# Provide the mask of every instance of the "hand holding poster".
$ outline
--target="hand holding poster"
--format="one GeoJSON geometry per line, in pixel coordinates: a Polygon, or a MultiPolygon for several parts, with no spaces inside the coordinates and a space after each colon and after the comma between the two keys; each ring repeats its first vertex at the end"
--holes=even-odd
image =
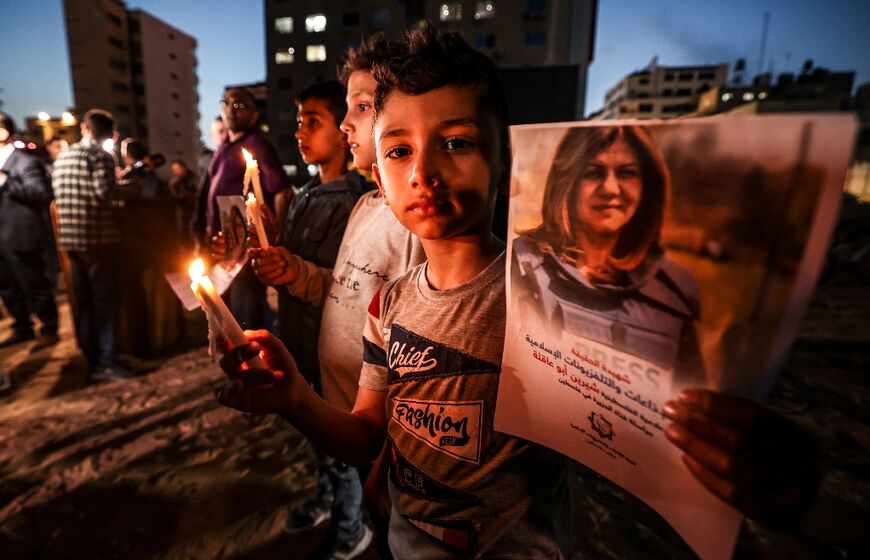
{"type": "Polygon", "coordinates": [[[815,281],[836,216],[856,125],[850,116],[790,116],[740,117],[645,123],[593,123],[512,127],[513,160],[509,241],[507,328],[495,428],[549,446],[595,469],[655,508],[703,558],[729,558],[732,552],[741,516],[701,485],[682,464],[680,451],[665,439],[663,405],[684,387],[701,386],[757,399],[766,393],[793,337],[815,281]]]}

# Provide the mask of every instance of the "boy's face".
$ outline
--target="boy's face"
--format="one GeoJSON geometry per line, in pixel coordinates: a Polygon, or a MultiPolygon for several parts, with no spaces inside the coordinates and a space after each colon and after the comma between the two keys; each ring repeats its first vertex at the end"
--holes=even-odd
{"type": "Polygon", "coordinates": [[[347,134],[347,139],[356,167],[366,171],[370,170],[376,159],[373,140],[371,131],[373,115],[373,101],[376,83],[370,72],[358,70],[353,72],[348,79],[346,100],[348,108],[347,114],[341,124],[341,130],[347,134]]]}
{"type": "Polygon", "coordinates": [[[389,96],[375,126],[376,163],[373,168],[376,180],[394,214],[403,225],[422,239],[442,239],[466,235],[485,234],[489,232],[493,203],[501,168],[496,121],[487,111],[482,114],[476,110],[476,93],[466,88],[446,86],[420,95],[408,95],[395,90],[389,96]]]}
{"type": "Polygon", "coordinates": [[[345,135],[338,127],[333,116],[324,100],[309,98],[297,106],[297,130],[295,134],[300,152],[305,163],[318,165],[344,158],[347,145],[345,135]]]}

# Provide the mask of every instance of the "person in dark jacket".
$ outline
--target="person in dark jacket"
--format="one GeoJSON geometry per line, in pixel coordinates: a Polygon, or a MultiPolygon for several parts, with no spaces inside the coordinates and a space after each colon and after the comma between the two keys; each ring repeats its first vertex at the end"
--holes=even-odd
{"type": "Polygon", "coordinates": [[[58,313],[54,295],[54,281],[46,271],[46,248],[54,244],[48,213],[53,194],[44,166],[37,158],[15,149],[12,143],[15,127],[14,121],[6,113],[0,113],[0,297],[14,319],[12,334],[0,342],[0,347],[7,346],[34,339],[35,335],[31,314],[35,314],[41,322],[38,342],[30,349],[35,351],[58,343],[58,313]]]}

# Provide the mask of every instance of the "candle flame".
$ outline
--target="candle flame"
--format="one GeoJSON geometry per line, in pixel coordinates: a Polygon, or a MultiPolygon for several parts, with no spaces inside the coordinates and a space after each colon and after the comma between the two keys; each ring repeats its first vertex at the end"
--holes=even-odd
{"type": "Polygon", "coordinates": [[[247,197],[247,201],[251,203],[253,203],[257,202],[255,194],[252,192],[250,192],[247,197]]]}
{"type": "Polygon", "coordinates": [[[249,152],[244,148],[242,148],[242,152],[246,162],[246,165],[250,167],[256,163],[256,161],[253,157],[251,153],[249,152]]]}
{"type": "Polygon", "coordinates": [[[205,266],[203,260],[200,258],[196,258],[191,264],[189,268],[189,276],[193,282],[197,282],[204,274],[205,270],[205,266]]]}

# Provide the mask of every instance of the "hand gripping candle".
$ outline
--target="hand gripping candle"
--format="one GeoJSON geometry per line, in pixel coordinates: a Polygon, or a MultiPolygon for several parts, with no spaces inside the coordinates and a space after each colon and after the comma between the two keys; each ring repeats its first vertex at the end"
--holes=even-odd
{"type": "MultiPolygon", "coordinates": [[[[216,336],[222,333],[232,348],[248,343],[247,339],[238,323],[217,292],[212,282],[204,273],[204,262],[198,258],[189,266],[189,274],[192,281],[191,289],[205,312],[208,320],[209,330],[209,350],[211,355],[216,345],[216,336]]],[[[266,369],[265,362],[258,356],[246,361],[250,367],[266,369]]]]}

